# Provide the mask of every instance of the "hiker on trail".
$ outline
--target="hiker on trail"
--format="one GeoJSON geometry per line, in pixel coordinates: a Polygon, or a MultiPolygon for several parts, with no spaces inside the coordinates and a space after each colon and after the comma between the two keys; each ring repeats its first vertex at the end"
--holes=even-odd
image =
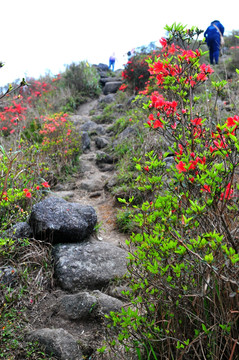
{"type": "Polygon", "coordinates": [[[127,52],[128,62],[130,60],[132,56],[134,56],[135,49],[133,49],[127,52]]]}
{"type": "Polygon", "coordinates": [[[116,58],[115,57],[115,53],[113,52],[109,59],[109,69],[113,69],[112,70],[114,73],[114,67],[116,58]]]}
{"type": "Polygon", "coordinates": [[[216,65],[217,63],[218,65],[220,51],[220,47],[223,45],[224,41],[223,39],[224,29],[223,25],[217,20],[216,20],[211,23],[211,24],[206,30],[204,33],[204,36],[209,49],[210,64],[214,64],[214,60],[216,65]]]}

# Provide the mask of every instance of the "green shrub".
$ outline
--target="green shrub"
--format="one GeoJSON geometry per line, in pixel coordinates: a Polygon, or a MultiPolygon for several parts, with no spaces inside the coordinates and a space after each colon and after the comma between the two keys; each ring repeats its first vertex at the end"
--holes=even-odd
{"type": "Polygon", "coordinates": [[[99,79],[99,75],[95,67],[91,66],[86,62],[81,62],[78,64],[73,63],[67,66],[65,71],[62,77],[62,87],[69,87],[72,91],[73,97],[80,103],[84,102],[87,98],[92,97],[97,97],[100,93],[99,79]]]}

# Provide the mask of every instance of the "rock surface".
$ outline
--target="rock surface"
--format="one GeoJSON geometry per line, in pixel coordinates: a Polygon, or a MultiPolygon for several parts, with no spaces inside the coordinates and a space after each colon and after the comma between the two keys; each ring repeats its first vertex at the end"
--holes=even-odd
{"type": "Polygon", "coordinates": [[[82,360],[84,359],[80,350],[74,337],[65,330],[60,328],[61,329],[53,329],[43,328],[45,329],[34,330],[29,336],[29,340],[34,341],[38,341],[45,349],[46,353],[50,355],[53,353],[55,357],[60,360],[82,360]]]}
{"type": "Polygon", "coordinates": [[[86,242],[79,244],[68,244],[57,246],[53,249],[53,254],[55,265],[55,274],[56,280],[62,289],[72,292],[85,289],[100,289],[110,283],[114,278],[124,276],[127,270],[126,265],[126,258],[127,254],[124,250],[109,243],[96,241],[98,242],[86,242]]]}
{"type": "Polygon", "coordinates": [[[97,216],[95,210],[90,206],[82,205],[78,203],[70,203],[63,199],[55,197],[49,197],[38,203],[33,206],[29,221],[33,234],[36,239],[43,240],[47,239],[53,243],[62,243],[83,241],[93,230],[97,222],[97,216]]]}

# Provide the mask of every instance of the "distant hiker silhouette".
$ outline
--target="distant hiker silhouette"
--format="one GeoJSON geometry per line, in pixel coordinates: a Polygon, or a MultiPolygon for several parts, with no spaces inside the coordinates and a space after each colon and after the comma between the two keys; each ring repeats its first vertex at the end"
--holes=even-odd
{"type": "Polygon", "coordinates": [[[224,32],[224,28],[222,24],[217,20],[214,20],[204,33],[204,36],[209,49],[210,64],[214,64],[214,60],[216,65],[217,64],[218,64],[219,59],[220,49],[224,42],[223,37],[224,32]]]}
{"type": "Polygon", "coordinates": [[[128,61],[129,60],[130,60],[133,55],[134,57],[134,54],[135,50],[133,49],[127,52],[128,61]]]}
{"type": "Polygon", "coordinates": [[[115,60],[116,60],[115,56],[115,52],[114,54],[113,52],[109,59],[109,69],[111,69],[114,73],[115,60]]]}

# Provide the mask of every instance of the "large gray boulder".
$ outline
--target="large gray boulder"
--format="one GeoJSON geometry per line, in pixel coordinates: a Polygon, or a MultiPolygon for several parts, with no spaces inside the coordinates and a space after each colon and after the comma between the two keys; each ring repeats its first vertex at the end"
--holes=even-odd
{"type": "Polygon", "coordinates": [[[103,242],[95,241],[97,242],[87,242],[76,244],[72,244],[56,245],[53,250],[53,256],[55,264],[55,275],[56,281],[61,287],[64,290],[70,291],[72,293],[86,289],[100,289],[105,286],[111,281],[117,277],[122,277],[127,271],[127,259],[126,261],[127,252],[124,250],[112,244],[103,242]]]}
{"type": "Polygon", "coordinates": [[[104,87],[103,88],[103,94],[106,95],[110,93],[116,93],[118,89],[119,89],[122,84],[122,81],[115,81],[111,82],[106,82],[104,87]]]}
{"type": "Polygon", "coordinates": [[[31,341],[36,341],[45,348],[45,352],[50,355],[54,355],[57,359],[62,360],[84,360],[83,356],[80,350],[74,337],[65,330],[61,328],[59,329],[54,329],[45,328],[36,330],[27,336],[27,339],[31,341]]]}
{"type": "Polygon", "coordinates": [[[109,70],[109,68],[107,64],[100,63],[97,65],[92,65],[99,71],[104,71],[108,72],[109,70]]]}
{"type": "Polygon", "coordinates": [[[80,242],[87,238],[92,233],[97,221],[97,216],[93,207],[76,203],[71,203],[61,198],[53,197],[49,197],[34,205],[29,219],[29,223],[32,229],[35,239],[47,240],[55,244],[57,243],[80,242]]]}

